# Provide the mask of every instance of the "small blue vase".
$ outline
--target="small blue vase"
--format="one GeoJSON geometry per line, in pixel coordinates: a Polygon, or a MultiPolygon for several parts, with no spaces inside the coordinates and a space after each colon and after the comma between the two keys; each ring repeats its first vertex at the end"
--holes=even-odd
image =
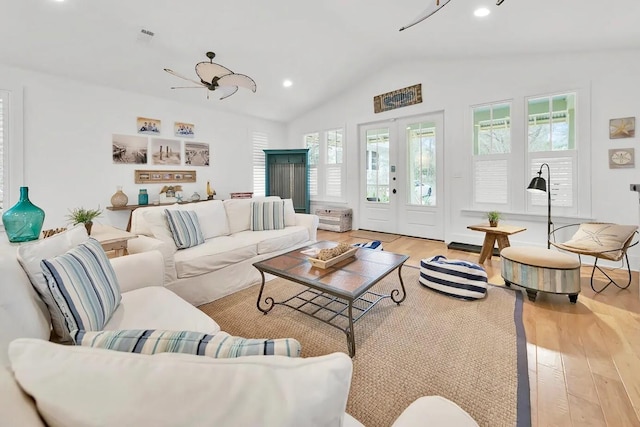
{"type": "Polygon", "coordinates": [[[148,205],[149,202],[147,190],[145,189],[141,189],[139,190],[138,201],[138,205],[148,205]]]}
{"type": "Polygon", "coordinates": [[[28,187],[20,187],[20,199],[15,205],[3,213],[2,220],[6,233],[10,242],[25,242],[39,239],[45,216],[44,211],[31,203],[28,197],[28,187]]]}

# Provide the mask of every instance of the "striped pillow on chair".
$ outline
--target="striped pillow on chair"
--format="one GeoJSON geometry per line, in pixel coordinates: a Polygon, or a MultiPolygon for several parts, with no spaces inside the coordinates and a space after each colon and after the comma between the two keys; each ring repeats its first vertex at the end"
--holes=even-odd
{"type": "Polygon", "coordinates": [[[178,249],[184,249],[196,246],[204,243],[204,239],[196,213],[193,211],[171,210],[165,209],[166,218],[175,243],[178,249]]]}
{"type": "Polygon", "coordinates": [[[85,242],[54,258],[42,260],[40,264],[49,289],[65,320],[65,324],[69,333],[78,330],[86,330],[90,331],[101,330],[116,310],[121,300],[121,291],[114,270],[98,240],[91,238],[85,242]]]}
{"type": "Polygon", "coordinates": [[[219,332],[214,335],[187,331],[137,330],[93,331],[78,331],[71,336],[77,345],[108,349],[125,352],[146,354],[167,353],[181,353],[207,356],[215,358],[229,358],[254,355],[278,355],[294,357],[299,357],[301,350],[300,342],[292,338],[278,339],[249,339],[231,336],[224,332],[219,332]]]}
{"type": "Polygon", "coordinates": [[[278,200],[276,201],[271,201],[251,202],[251,230],[256,231],[285,229],[284,212],[284,200],[278,200]]]}

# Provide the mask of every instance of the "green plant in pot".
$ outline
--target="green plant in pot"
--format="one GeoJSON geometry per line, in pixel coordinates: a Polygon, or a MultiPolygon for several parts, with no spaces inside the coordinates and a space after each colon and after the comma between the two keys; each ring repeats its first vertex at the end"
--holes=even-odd
{"type": "Polygon", "coordinates": [[[75,208],[66,216],[73,225],[84,224],[88,234],[90,235],[94,219],[101,215],[103,211],[99,207],[96,209],[86,209],[81,207],[79,208],[75,208]]]}
{"type": "Polygon", "coordinates": [[[492,227],[497,227],[499,221],[501,217],[501,213],[497,211],[491,211],[487,213],[487,217],[490,225],[492,227]]]}

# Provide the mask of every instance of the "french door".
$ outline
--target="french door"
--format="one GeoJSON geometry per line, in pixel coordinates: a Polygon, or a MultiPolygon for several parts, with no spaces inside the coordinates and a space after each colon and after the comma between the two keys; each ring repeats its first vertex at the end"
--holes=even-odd
{"type": "Polygon", "coordinates": [[[369,230],[442,240],[444,239],[443,215],[443,113],[435,113],[427,115],[374,123],[360,126],[361,176],[361,183],[359,228],[369,230]]]}

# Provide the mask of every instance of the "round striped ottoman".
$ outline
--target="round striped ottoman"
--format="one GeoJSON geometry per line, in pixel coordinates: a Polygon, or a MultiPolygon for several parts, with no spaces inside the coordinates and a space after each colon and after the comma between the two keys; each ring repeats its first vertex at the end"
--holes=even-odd
{"type": "Polygon", "coordinates": [[[419,283],[431,289],[443,294],[465,300],[475,300],[485,297],[487,290],[487,276],[486,272],[482,266],[470,262],[459,260],[449,260],[441,255],[426,259],[422,259],[420,263],[420,270],[419,283]]]}
{"type": "Polygon", "coordinates": [[[576,303],[580,290],[580,260],[572,256],[553,250],[535,247],[506,247],[501,252],[501,274],[507,286],[514,284],[525,288],[531,301],[535,301],[538,292],[543,292],[568,295],[570,303],[576,303]]]}

